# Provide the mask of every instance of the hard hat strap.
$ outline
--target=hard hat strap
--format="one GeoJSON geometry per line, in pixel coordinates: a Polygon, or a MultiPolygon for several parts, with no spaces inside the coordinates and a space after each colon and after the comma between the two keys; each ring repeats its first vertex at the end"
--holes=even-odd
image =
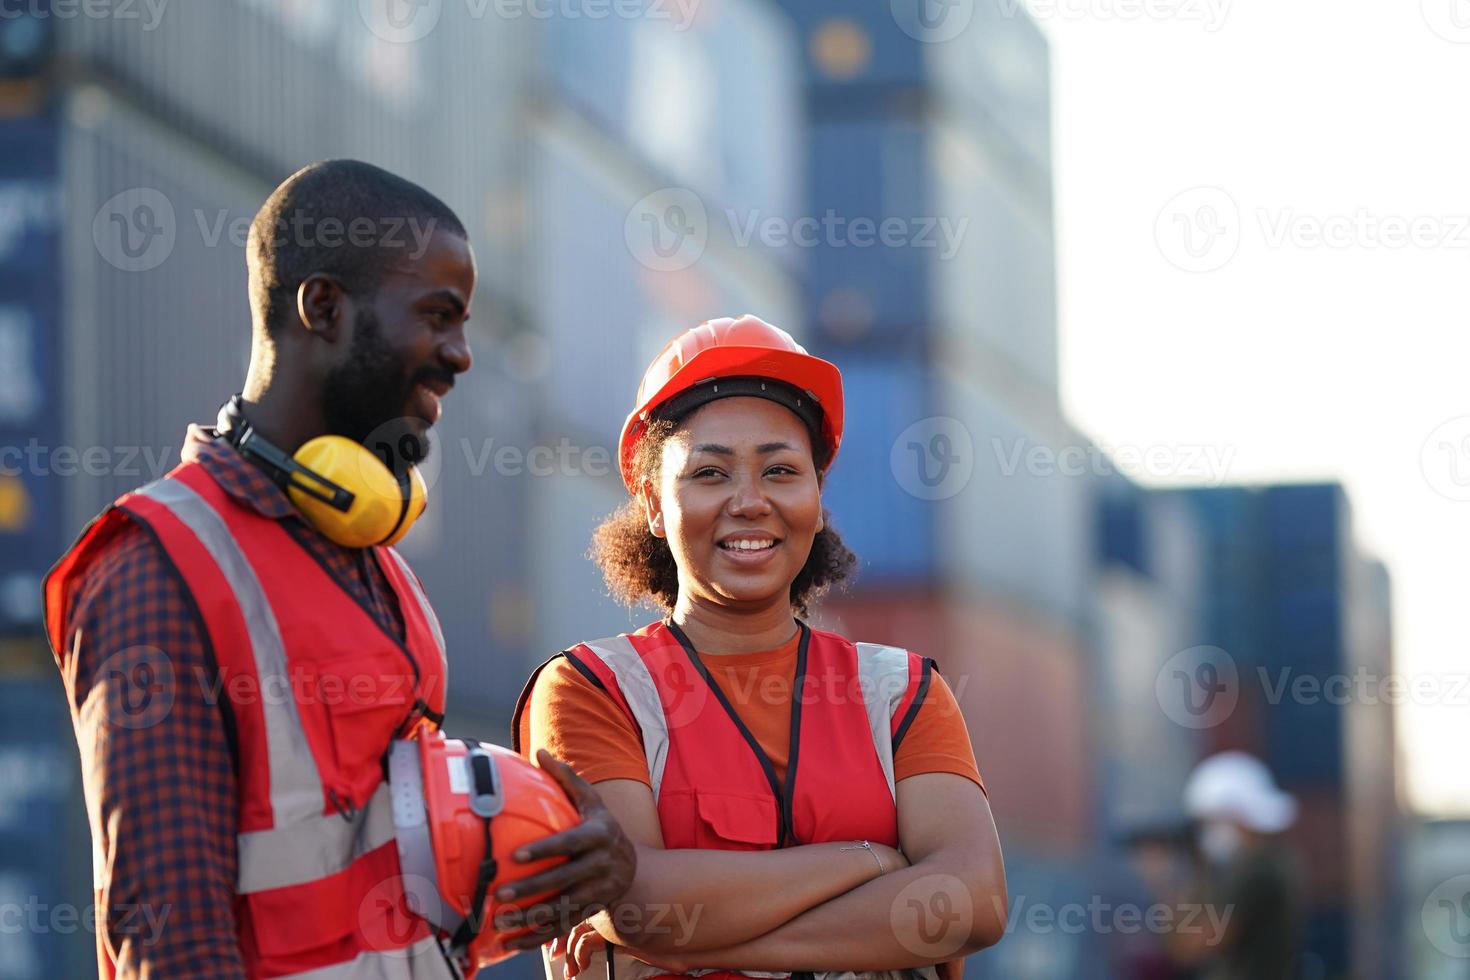
{"type": "MultiPolygon", "coordinates": [[[[483,857],[478,869],[473,899],[468,908],[468,913],[451,938],[451,948],[455,950],[467,949],[471,941],[484,929],[486,916],[485,901],[490,885],[498,875],[498,866],[494,853],[491,824],[494,816],[482,815],[484,846],[483,857]]],[[[496,797],[496,782],[493,761],[486,753],[483,765],[474,765],[477,743],[470,742],[470,753],[465,757],[473,763],[469,767],[474,783],[471,798],[496,797]]]]}

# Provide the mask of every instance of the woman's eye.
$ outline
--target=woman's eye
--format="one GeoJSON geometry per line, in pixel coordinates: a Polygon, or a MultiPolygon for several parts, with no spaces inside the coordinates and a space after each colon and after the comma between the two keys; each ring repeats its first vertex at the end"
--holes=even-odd
{"type": "Polygon", "coordinates": [[[709,476],[719,476],[719,471],[716,467],[706,466],[698,469],[691,474],[694,478],[701,478],[709,476]]]}
{"type": "Polygon", "coordinates": [[[768,469],[767,473],[773,475],[795,475],[797,472],[795,468],[784,464],[778,464],[768,469]]]}

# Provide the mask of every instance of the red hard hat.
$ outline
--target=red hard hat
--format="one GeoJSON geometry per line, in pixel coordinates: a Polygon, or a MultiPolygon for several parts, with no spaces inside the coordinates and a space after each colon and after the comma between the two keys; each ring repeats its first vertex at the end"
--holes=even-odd
{"type": "MultiPolygon", "coordinates": [[[[579,814],[559,785],[545,772],[509,749],[473,741],[449,740],[439,731],[424,731],[413,738],[395,741],[389,751],[389,778],[395,833],[408,908],[429,922],[467,974],[513,955],[502,942],[528,931],[529,927],[503,934],[495,932],[490,923],[502,905],[493,898],[496,887],[538,873],[565,860],[559,857],[522,865],[510,857],[516,848],[578,825],[579,814]],[[493,861],[486,862],[487,841],[493,861]]],[[[509,905],[523,908],[550,896],[527,896],[509,905]]]]}
{"type": "Polygon", "coordinates": [[[619,443],[619,462],[623,479],[630,492],[637,492],[633,465],[638,443],[652,414],[663,404],[698,385],[721,378],[748,377],[772,379],[786,383],[812,399],[820,411],[821,436],[828,448],[828,466],[835,456],[841,440],[843,421],[842,377],[836,365],[807,353],[788,333],[752,315],[709,320],[673,338],[646,370],[637,394],[636,407],[624,423],[619,443]]]}

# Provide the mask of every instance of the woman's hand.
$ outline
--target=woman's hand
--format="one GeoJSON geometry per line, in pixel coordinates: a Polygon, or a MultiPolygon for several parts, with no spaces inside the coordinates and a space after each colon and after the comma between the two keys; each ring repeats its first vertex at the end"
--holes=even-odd
{"type": "Polygon", "coordinates": [[[607,947],[606,941],[587,921],[583,921],[572,928],[568,934],[555,940],[552,950],[552,956],[560,955],[564,956],[564,973],[567,978],[574,977],[589,967],[593,956],[600,950],[606,951],[607,947]]]}

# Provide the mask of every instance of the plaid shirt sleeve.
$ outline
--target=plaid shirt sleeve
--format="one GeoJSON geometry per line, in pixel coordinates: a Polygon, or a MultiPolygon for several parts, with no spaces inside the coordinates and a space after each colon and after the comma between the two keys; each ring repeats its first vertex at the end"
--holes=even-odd
{"type": "Polygon", "coordinates": [[[181,580],[159,546],[140,526],[124,527],[73,592],[66,616],[65,640],[69,650],[64,677],[80,752],[86,801],[94,844],[99,956],[113,959],[118,980],[140,980],[145,977],[246,977],[237,944],[233,905],[236,876],[236,785],[229,737],[217,699],[206,638],[181,580]]]}

